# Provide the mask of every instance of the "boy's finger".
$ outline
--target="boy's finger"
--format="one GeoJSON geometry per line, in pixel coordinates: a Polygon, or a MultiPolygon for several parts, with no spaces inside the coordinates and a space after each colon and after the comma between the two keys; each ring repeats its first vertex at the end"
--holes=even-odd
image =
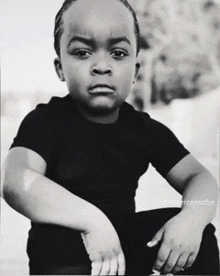
{"type": "Polygon", "coordinates": [[[160,275],[160,272],[155,269],[152,269],[153,275],[160,275]]]}
{"type": "Polygon", "coordinates": [[[160,271],[163,266],[167,260],[169,256],[170,252],[170,248],[163,244],[162,244],[158,252],[157,258],[155,263],[153,269],[157,271],[160,271]]]}
{"type": "Polygon", "coordinates": [[[167,259],[167,260],[162,269],[162,273],[165,274],[172,273],[172,270],[176,269],[175,268],[175,266],[180,256],[178,252],[176,251],[171,251],[171,252],[168,258],[167,259]]]}
{"type": "Polygon", "coordinates": [[[122,253],[118,255],[118,275],[124,275],[125,273],[126,267],[125,258],[123,253],[122,253]]]}
{"type": "Polygon", "coordinates": [[[109,275],[110,268],[111,262],[110,264],[110,259],[107,258],[103,260],[102,264],[102,268],[100,274],[101,275],[109,275]]]}
{"type": "Polygon", "coordinates": [[[118,262],[116,257],[113,257],[111,260],[111,266],[110,270],[109,275],[116,275],[118,270],[118,262]]]}
{"type": "Polygon", "coordinates": [[[101,259],[97,261],[93,261],[91,265],[92,265],[92,268],[91,275],[100,275],[100,274],[102,267],[102,261],[101,259]]]}
{"type": "Polygon", "coordinates": [[[185,267],[186,263],[188,259],[188,254],[184,254],[180,256],[174,268],[171,272],[173,274],[175,274],[180,271],[183,271],[185,267]]]}
{"type": "Polygon", "coordinates": [[[185,269],[190,268],[193,264],[196,258],[196,254],[191,254],[188,259],[184,268],[185,269]]]}
{"type": "Polygon", "coordinates": [[[153,240],[147,243],[148,248],[149,247],[153,247],[157,245],[159,241],[157,240],[153,240]]]}
{"type": "Polygon", "coordinates": [[[155,235],[151,240],[151,241],[147,243],[148,248],[149,247],[153,247],[157,245],[160,240],[161,242],[163,235],[164,230],[162,227],[155,235]]]}

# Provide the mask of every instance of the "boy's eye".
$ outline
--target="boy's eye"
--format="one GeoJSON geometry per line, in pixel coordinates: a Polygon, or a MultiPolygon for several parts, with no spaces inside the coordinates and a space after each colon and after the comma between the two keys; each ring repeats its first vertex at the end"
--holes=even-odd
{"type": "Polygon", "coordinates": [[[76,52],[75,50],[73,54],[76,56],[80,57],[84,58],[83,57],[85,58],[91,56],[91,52],[87,50],[76,50],[76,52]]]}
{"type": "Polygon", "coordinates": [[[120,50],[116,50],[112,52],[111,55],[115,58],[122,58],[128,55],[127,54],[125,51],[120,50]]]}

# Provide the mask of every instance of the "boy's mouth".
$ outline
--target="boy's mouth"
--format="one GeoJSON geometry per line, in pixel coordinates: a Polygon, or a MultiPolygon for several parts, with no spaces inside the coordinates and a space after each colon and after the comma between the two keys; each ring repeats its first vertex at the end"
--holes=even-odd
{"type": "Polygon", "coordinates": [[[88,91],[89,91],[90,94],[110,94],[114,93],[115,90],[113,86],[106,84],[96,84],[96,85],[89,87],[88,91]]]}

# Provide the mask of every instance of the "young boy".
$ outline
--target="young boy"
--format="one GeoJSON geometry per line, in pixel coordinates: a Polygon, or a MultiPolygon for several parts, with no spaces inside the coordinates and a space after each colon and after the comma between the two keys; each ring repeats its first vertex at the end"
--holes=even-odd
{"type": "Polygon", "coordinates": [[[125,100],[132,87],[138,72],[139,30],[134,12],[125,0],[67,0],[56,17],[55,32],[55,48],[58,56],[55,61],[56,72],[61,80],[66,82],[70,94],[63,98],[53,98],[47,105],[40,105],[25,118],[12,145],[4,165],[2,194],[9,205],[32,221],[27,250],[30,261],[30,274],[47,275],[91,274],[98,275],[150,274],[154,270],[164,273],[197,274],[218,274],[218,252],[213,225],[208,225],[214,216],[217,202],[217,186],[215,181],[207,170],[195,160],[166,127],[151,119],[147,114],[135,111],[125,100]],[[136,214],[134,200],[138,179],[147,169],[150,161],[160,174],[178,191],[182,194],[184,202],[207,200],[214,201],[216,205],[183,204],[182,209],[172,209],[157,210],[136,214]]]}

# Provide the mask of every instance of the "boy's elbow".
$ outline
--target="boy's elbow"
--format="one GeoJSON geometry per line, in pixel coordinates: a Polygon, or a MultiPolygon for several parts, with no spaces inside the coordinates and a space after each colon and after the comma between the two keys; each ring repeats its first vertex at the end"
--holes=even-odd
{"type": "Polygon", "coordinates": [[[6,166],[2,168],[2,179],[1,184],[2,182],[1,191],[1,195],[8,204],[13,208],[17,210],[23,203],[25,195],[26,196],[28,196],[28,191],[26,190],[25,192],[25,181],[21,179],[24,174],[24,168],[22,171],[21,167],[19,170],[7,168],[6,166]]]}
{"type": "Polygon", "coordinates": [[[35,222],[43,223],[46,222],[44,214],[39,207],[39,195],[35,195],[36,191],[35,187],[42,175],[30,169],[21,166],[14,168],[7,167],[3,168],[2,179],[1,195],[4,199],[7,204],[16,211],[35,222]]]}
{"type": "Polygon", "coordinates": [[[18,212],[23,214],[23,211],[24,199],[21,193],[21,191],[19,192],[16,188],[15,190],[14,186],[9,183],[5,182],[3,187],[2,190],[2,196],[7,204],[12,208],[18,212]]]}
{"type": "Polygon", "coordinates": [[[6,202],[11,198],[9,195],[12,194],[12,186],[10,182],[10,175],[7,171],[7,168],[5,164],[4,164],[1,170],[1,197],[4,198],[6,202]]]}
{"type": "Polygon", "coordinates": [[[6,174],[6,176],[3,182],[1,194],[7,204],[16,211],[21,214],[30,219],[32,219],[32,215],[31,213],[33,208],[31,208],[30,204],[31,194],[29,193],[29,189],[26,189],[25,184],[26,183],[22,183],[21,179],[17,178],[11,174],[9,178],[6,174]]]}
{"type": "Polygon", "coordinates": [[[14,189],[11,187],[13,186],[8,183],[5,183],[2,189],[2,196],[7,203],[11,206],[15,204],[18,200],[19,196],[18,192],[14,189]]]}
{"type": "Polygon", "coordinates": [[[8,204],[13,208],[17,210],[20,205],[21,205],[22,201],[22,195],[23,193],[22,189],[22,185],[18,185],[18,181],[15,182],[13,175],[7,176],[7,174],[6,174],[3,179],[2,184],[1,195],[8,204]]]}

